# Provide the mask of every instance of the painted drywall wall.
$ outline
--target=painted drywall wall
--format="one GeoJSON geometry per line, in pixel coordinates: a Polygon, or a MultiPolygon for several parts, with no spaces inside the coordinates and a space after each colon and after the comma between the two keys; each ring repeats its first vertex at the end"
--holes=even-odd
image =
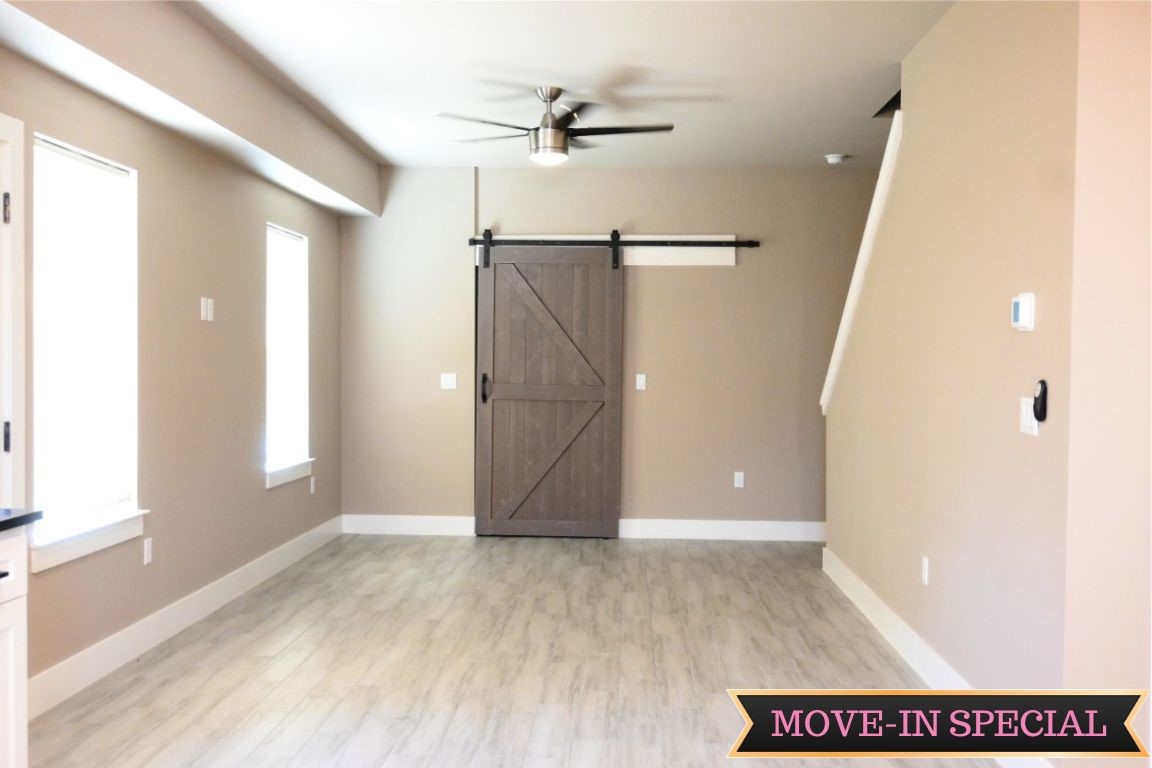
{"type": "Polygon", "coordinates": [[[360,143],[350,141],[286,93],[193,17],[180,3],[111,1],[98,3],[68,0],[57,2],[13,2],[17,8],[265,150],[371,212],[380,211],[379,170],[376,157],[360,143]]]}
{"type": "Polygon", "coordinates": [[[605,234],[613,228],[632,234],[734,234],[763,241],[761,249],[741,251],[735,268],[627,267],[626,279],[623,517],[645,518],[823,520],[824,435],[817,400],[875,179],[875,170],[844,168],[798,171],[543,169],[481,169],[476,177],[459,171],[402,169],[392,175],[382,219],[342,222],[343,401],[343,502],[349,514],[472,515],[473,509],[474,254],[464,243],[476,226],[507,234],[605,234]],[[439,372],[458,372],[461,389],[449,393],[437,389],[439,372]],[[648,375],[648,390],[637,393],[632,384],[636,372],[648,375]],[[732,472],[746,472],[746,488],[732,489],[732,472]]]}
{"type": "MultiPolygon", "coordinates": [[[[0,50],[0,112],[25,121],[30,149],[32,132],[40,132],[135,168],[139,172],[140,336],[140,500],[152,512],[145,520],[145,534],[154,538],[154,563],[144,568],[140,540],[134,540],[33,576],[30,585],[30,670],[35,674],[339,513],[339,278],[337,217],[260,179],[187,140],[143,120],[7,51],[0,50]],[[264,371],[263,367],[265,223],[270,220],[310,236],[312,391],[312,446],[316,459],[317,494],[310,496],[307,480],[264,491],[263,460],[264,371]],[[199,322],[200,296],[216,298],[215,323],[199,322]]],[[[29,150],[26,178],[34,179],[29,150]]],[[[29,256],[35,248],[34,235],[28,241],[29,256]]]]}
{"type": "Polygon", "coordinates": [[[961,3],[954,5],[903,62],[904,133],[900,157],[846,357],[827,418],[829,548],[976,687],[1055,686],[1063,679],[1065,527],[1068,467],[1069,358],[1074,160],[1076,147],[1077,6],[1058,3],[961,3]],[[1049,416],[1036,438],[1018,432],[1018,403],[1042,377],[1050,383],[1049,416]],[[1037,327],[1031,333],[1014,332],[1009,323],[1010,298],[1023,290],[1037,294],[1037,327]],[[930,557],[930,585],[921,585],[921,556],[930,557]]]}
{"type": "Polygon", "coordinates": [[[473,173],[471,169],[394,169],[388,178],[383,215],[378,219],[344,219],[341,223],[341,339],[343,464],[341,468],[344,514],[462,515],[472,511],[474,274],[472,253],[466,242],[473,232],[473,173]],[[458,390],[439,390],[439,373],[457,373],[458,390]]]}
{"type": "MultiPolygon", "coordinates": [[[[1152,317],[1152,264],[1152,119],[1148,95],[1152,93],[1152,6],[1146,3],[1093,2],[1080,4],[1076,177],[1072,280],[1070,419],[1064,685],[1070,687],[1148,688],[1152,653],[1149,635],[1152,524],[1149,476],[1152,459],[1148,389],[1152,376],[1152,317]]],[[[1149,714],[1145,710],[1138,719],[1147,743],[1149,714]]]]}

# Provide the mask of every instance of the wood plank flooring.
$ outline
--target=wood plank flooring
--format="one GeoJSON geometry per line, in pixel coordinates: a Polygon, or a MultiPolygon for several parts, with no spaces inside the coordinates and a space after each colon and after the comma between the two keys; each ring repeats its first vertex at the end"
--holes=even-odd
{"type": "MultiPolygon", "coordinates": [[[[921,687],[921,682],[821,572],[819,545],[764,543],[343,536],[279,576],[32,722],[32,765],[51,768],[312,767],[476,766],[544,768],[589,766],[848,765],[845,760],[728,760],[725,756],[743,723],[724,690],[730,687],[921,687]]],[[[873,760],[869,766],[994,765],[989,761],[873,760]]]]}

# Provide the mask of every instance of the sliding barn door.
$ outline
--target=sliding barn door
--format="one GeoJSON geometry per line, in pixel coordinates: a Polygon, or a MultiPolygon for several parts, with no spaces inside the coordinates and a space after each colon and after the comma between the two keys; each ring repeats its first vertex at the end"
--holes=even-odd
{"type": "Polygon", "coordinates": [[[489,265],[478,269],[476,510],[477,534],[616,537],[619,514],[622,371],[622,269],[613,269],[609,247],[495,247],[489,265]]]}

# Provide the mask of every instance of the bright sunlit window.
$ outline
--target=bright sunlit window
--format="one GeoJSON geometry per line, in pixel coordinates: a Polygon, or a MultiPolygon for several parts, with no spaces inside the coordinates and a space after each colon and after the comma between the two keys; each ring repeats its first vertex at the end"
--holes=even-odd
{"type": "Polygon", "coordinates": [[[35,530],[34,542],[47,543],[102,527],[137,511],[137,360],[138,356],[137,301],[137,172],[37,135],[33,155],[34,202],[32,284],[33,434],[33,493],[36,507],[46,514],[35,530]]]}
{"type": "Polygon", "coordinates": [[[309,325],[308,238],[270,223],[267,227],[266,367],[266,442],[265,465],[268,487],[311,475],[311,460],[309,446],[309,325]]]}

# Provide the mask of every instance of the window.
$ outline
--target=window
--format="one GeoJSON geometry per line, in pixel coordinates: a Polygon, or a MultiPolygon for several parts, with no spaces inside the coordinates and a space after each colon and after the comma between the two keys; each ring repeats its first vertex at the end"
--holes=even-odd
{"type": "Polygon", "coordinates": [[[308,238],[272,224],[267,224],[266,364],[266,433],[265,460],[266,484],[268,488],[311,475],[311,461],[309,443],[309,320],[308,238]]]}
{"type": "Polygon", "coordinates": [[[44,519],[34,528],[33,545],[46,545],[137,516],[137,362],[138,354],[137,303],[137,180],[135,171],[37,135],[33,155],[34,194],[32,291],[32,471],[35,506],[44,511],[44,519]]]}

